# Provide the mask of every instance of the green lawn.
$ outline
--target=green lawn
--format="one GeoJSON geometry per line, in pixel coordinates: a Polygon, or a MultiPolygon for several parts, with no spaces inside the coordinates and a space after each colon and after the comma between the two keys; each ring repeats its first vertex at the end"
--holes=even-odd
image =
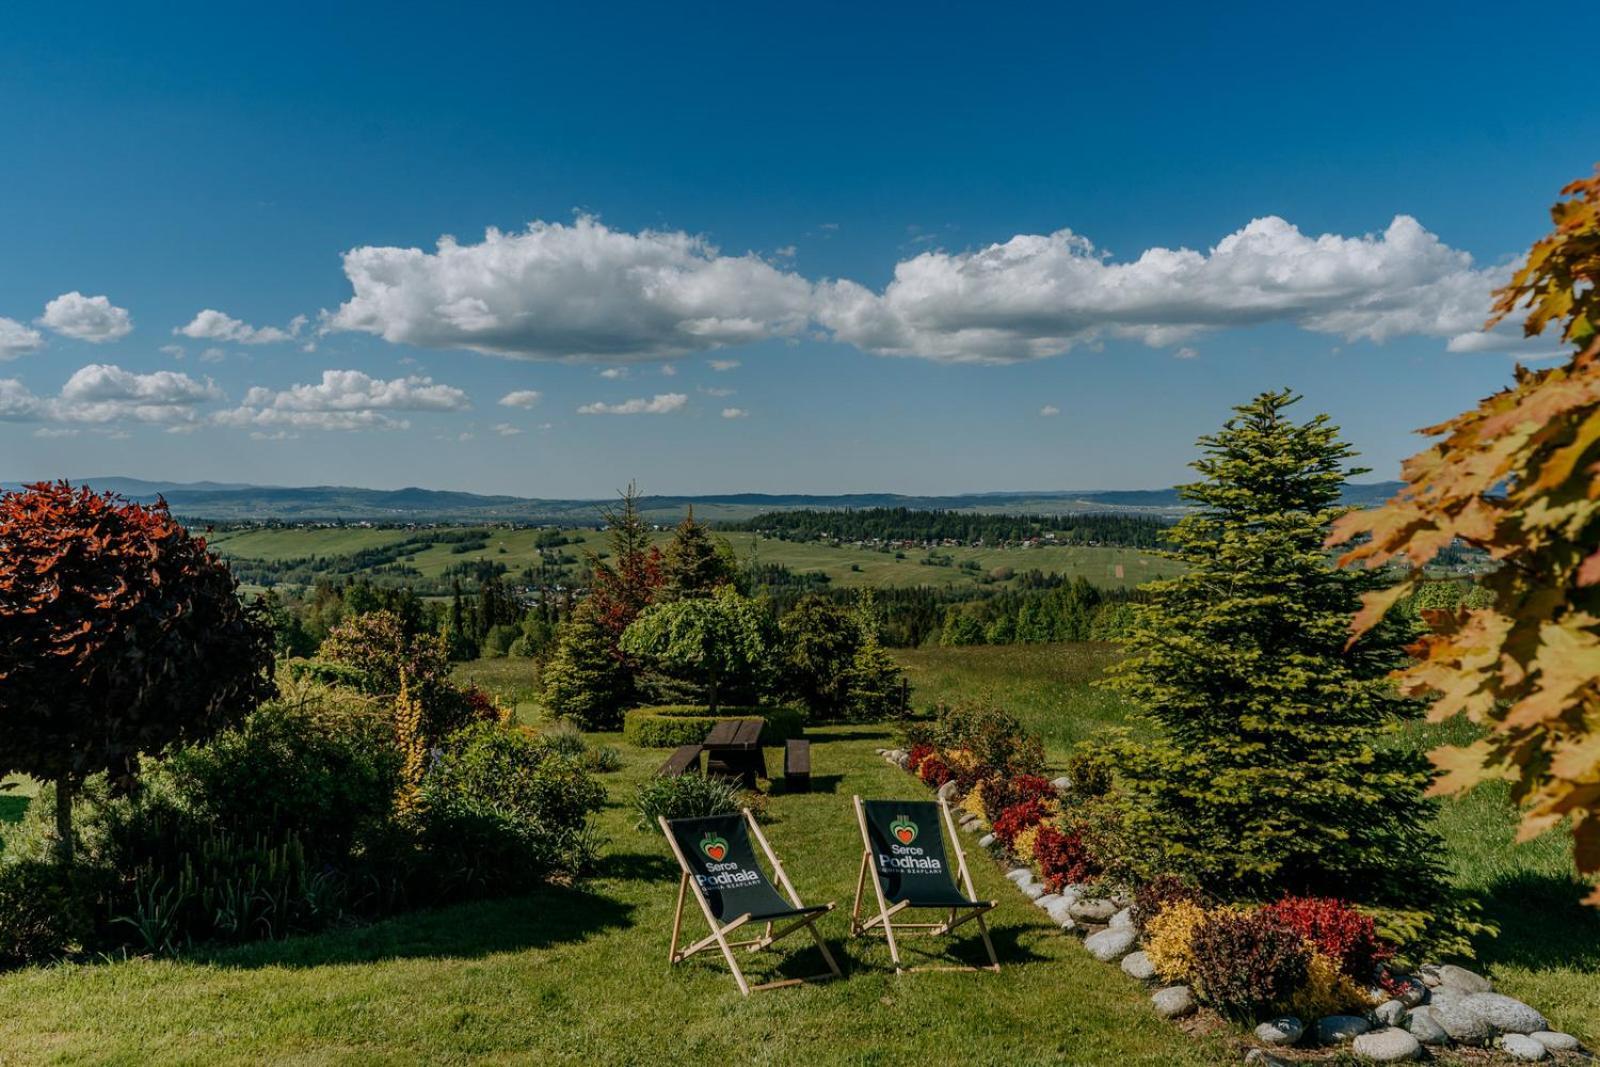
{"type": "MultiPolygon", "coordinates": [[[[666,957],[677,870],[660,836],[633,831],[628,803],[634,784],[653,771],[664,753],[624,747],[628,766],[607,778],[613,800],[602,818],[611,841],[600,875],[581,888],[419,914],[347,931],[172,961],[137,960],[37,969],[0,976],[0,1061],[23,1063],[400,1063],[431,1062],[899,1064],[916,1061],[981,1064],[1236,1063],[1239,1053],[1222,1038],[1193,1039],[1154,1018],[1141,985],[1087,956],[1077,941],[1054,930],[981,854],[973,857],[979,892],[1002,900],[993,925],[1003,974],[930,973],[895,977],[881,942],[850,941],[845,914],[830,915],[822,925],[847,973],[846,981],[740,997],[726,970],[705,957],[669,970],[666,957]]],[[[926,792],[871,751],[891,740],[881,728],[858,727],[814,731],[815,794],[774,797],[768,834],[803,895],[849,907],[860,852],[849,795],[918,796],[926,792]]],[[[759,976],[820,970],[813,948],[785,958],[748,957],[759,976]]],[[[955,945],[957,956],[976,959],[970,938],[955,945]]]]}
{"type": "MultiPolygon", "coordinates": [[[[1583,893],[1575,879],[1568,834],[1551,834],[1520,845],[1514,843],[1516,817],[1503,784],[1444,801],[1439,821],[1447,846],[1446,861],[1457,883],[1482,900],[1485,916],[1501,927],[1500,937],[1482,940],[1478,951],[1502,991],[1524,999],[1591,1045],[1600,1041],[1600,911],[1577,904],[1583,893]]],[[[1048,755],[1059,761],[1067,747],[1102,727],[1125,722],[1130,709],[1120,698],[1090,685],[1118,653],[1113,645],[1071,644],[929,648],[896,652],[912,679],[918,708],[935,701],[989,700],[1011,710],[1046,737],[1048,755]]],[[[1430,748],[1449,737],[1461,740],[1460,729],[1417,725],[1410,734],[1420,748],[1430,748]]]]}

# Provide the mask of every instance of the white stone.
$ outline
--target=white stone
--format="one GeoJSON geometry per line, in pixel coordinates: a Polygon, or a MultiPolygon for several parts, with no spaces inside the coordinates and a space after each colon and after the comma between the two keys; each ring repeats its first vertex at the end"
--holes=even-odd
{"type": "Polygon", "coordinates": [[[1033,900],[1034,905],[1047,911],[1051,906],[1061,899],[1060,895],[1055,893],[1046,893],[1033,900]]]}
{"type": "Polygon", "coordinates": [[[1470,994],[1492,992],[1492,984],[1488,979],[1476,973],[1456,965],[1446,964],[1437,968],[1438,987],[1470,994]]]}
{"type": "Polygon", "coordinates": [[[1085,939],[1084,946],[1095,958],[1107,962],[1119,959],[1134,949],[1138,936],[1134,930],[1108,928],[1092,935],[1085,939]]]}
{"type": "Polygon", "coordinates": [[[1135,951],[1124,957],[1121,962],[1121,967],[1125,973],[1136,979],[1143,981],[1153,979],[1156,975],[1156,968],[1145,951],[1135,951]]]}
{"type": "Polygon", "coordinates": [[[1158,1014],[1165,1018],[1177,1018],[1195,1011],[1195,1004],[1189,987],[1185,985],[1177,985],[1158,990],[1152,995],[1151,1000],[1158,1014]]]}
{"type": "Polygon", "coordinates": [[[1092,923],[1106,923],[1118,910],[1110,900],[1091,898],[1089,899],[1079,899],[1071,906],[1070,913],[1073,918],[1081,922],[1092,923]]]}
{"type": "Polygon", "coordinates": [[[996,836],[992,833],[988,833],[979,838],[978,843],[980,847],[987,849],[994,845],[997,840],[996,836]]]}
{"type": "Polygon", "coordinates": [[[1071,789],[1072,785],[1070,778],[1066,776],[1062,776],[1052,780],[1051,785],[1059,792],[1065,792],[1071,789]]]}
{"type": "Polygon", "coordinates": [[[953,802],[959,798],[959,786],[953,779],[946,782],[938,788],[936,795],[939,800],[953,802]]]}
{"type": "Polygon", "coordinates": [[[1404,1004],[1397,999],[1391,999],[1379,1005],[1373,1012],[1374,1018],[1382,1025],[1388,1027],[1397,1027],[1403,1025],[1407,1012],[1404,1004]]]}
{"type": "Polygon", "coordinates": [[[1547,1047],[1539,1041],[1527,1035],[1512,1033],[1506,1035],[1502,1040],[1502,1049],[1514,1059],[1521,1061],[1539,1061],[1545,1059],[1548,1054],[1547,1047]]]}
{"type": "Polygon", "coordinates": [[[1410,1010],[1405,1023],[1406,1029],[1424,1045],[1433,1046],[1446,1046],[1450,1044],[1450,1037],[1428,1007],[1424,1006],[1410,1010]]]}
{"type": "Polygon", "coordinates": [[[1370,1023],[1363,1017],[1347,1015],[1336,1015],[1320,1018],[1315,1025],[1315,1038],[1317,1043],[1323,1045],[1337,1045],[1348,1044],[1356,1037],[1367,1032],[1371,1029],[1370,1023]]]}
{"type": "Polygon", "coordinates": [[[1046,894],[1046,890],[1044,886],[1036,882],[1019,883],[1020,890],[1031,900],[1035,901],[1046,894]]]}
{"type": "Polygon", "coordinates": [[[1495,1035],[1495,1028],[1480,1016],[1469,1010],[1460,995],[1439,997],[1437,991],[1427,1007],[1429,1014],[1454,1042],[1472,1046],[1485,1046],[1495,1035]]]}
{"type": "Polygon", "coordinates": [[[1528,1035],[1552,1052],[1577,1051],[1581,1048],[1581,1044],[1576,1038],[1569,1034],[1545,1030],[1535,1032],[1528,1035]]]}
{"type": "Polygon", "coordinates": [[[1111,916],[1109,921],[1109,925],[1114,928],[1134,928],[1134,925],[1131,908],[1125,907],[1111,916]]]}
{"type": "Polygon", "coordinates": [[[1010,870],[1006,873],[1005,877],[1019,886],[1028,882],[1034,881],[1034,873],[1031,869],[1023,867],[1018,867],[1010,870]]]}
{"type": "Polygon", "coordinates": [[[1419,1059],[1422,1053],[1422,1046],[1414,1036],[1404,1030],[1391,1027],[1358,1035],[1351,1042],[1352,1052],[1359,1057],[1381,1063],[1398,1062],[1419,1059]]]}
{"type": "Polygon", "coordinates": [[[1275,1046],[1286,1046],[1296,1044],[1303,1035],[1305,1030],[1304,1024],[1299,1018],[1292,1016],[1282,1016],[1260,1024],[1254,1031],[1255,1037],[1264,1044],[1275,1046]]]}
{"type": "Polygon", "coordinates": [[[1488,992],[1471,994],[1461,1003],[1465,1009],[1499,1031],[1518,1034],[1527,1034],[1548,1029],[1548,1020],[1539,1012],[1523,1002],[1502,994],[1488,992]]]}
{"type": "Polygon", "coordinates": [[[1060,925],[1076,924],[1069,911],[1073,900],[1063,897],[1044,907],[1045,911],[1052,921],[1060,925]]]}

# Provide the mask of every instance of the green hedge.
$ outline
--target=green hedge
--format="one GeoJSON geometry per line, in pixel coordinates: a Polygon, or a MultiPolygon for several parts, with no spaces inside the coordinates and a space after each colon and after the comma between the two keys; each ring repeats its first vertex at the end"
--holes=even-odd
{"type": "Polygon", "coordinates": [[[624,737],[629,743],[646,748],[670,748],[702,742],[716,721],[728,719],[762,718],[766,723],[762,736],[764,744],[780,743],[803,734],[805,712],[802,708],[784,707],[720,708],[716,715],[710,715],[701,705],[670,705],[638,708],[627,712],[624,721],[624,737]]]}

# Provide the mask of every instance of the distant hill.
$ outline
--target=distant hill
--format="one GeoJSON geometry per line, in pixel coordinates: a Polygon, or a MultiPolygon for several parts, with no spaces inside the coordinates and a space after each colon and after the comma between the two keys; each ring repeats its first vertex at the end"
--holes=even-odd
{"type": "MultiPolygon", "coordinates": [[[[212,482],[176,483],[117,477],[81,479],[96,490],[109,490],[145,503],[164,496],[175,513],[189,519],[228,522],[264,521],[473,522],[505,521],[578,526],[597,524],[612,499],[543,499],[414,488],[379,490],[337,486],[281,487],[212,482]]],[[[796,509],[901,508],[1029,515],[1117,513],[1176,518],[1186,510],[1174,488],[1149,490],[1087,490],[977,493],[942,496],[921,496],[879,493],[829,495],[744,493],[689,496],[646,496],[639,501],[646,517],[655,522],[676,521],[691,504],[700,518],[710,521],[746,520],[764,512],[796,509]]],[[[1394,494],[1401,482],[1348,484],[1345,500],[1359,506],[1372,506],[1394,494]]],[[[0,483],[0,488],[16,488],[14,483],[0,483]]]]}

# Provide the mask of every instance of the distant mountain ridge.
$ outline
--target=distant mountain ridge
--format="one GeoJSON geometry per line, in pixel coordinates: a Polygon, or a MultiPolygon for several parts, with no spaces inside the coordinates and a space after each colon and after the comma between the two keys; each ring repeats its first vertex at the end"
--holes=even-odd
{"type": "MultiPolygon", "coordinates": [[[[269,521],[468,522],[506,521],[568,525],[594,525],[615,499],[541,499],[410,487],[391,491],[337,486],[286,487],[214,482],[178,483],[119,477],[102,477],[71,481],[147,503],[164,496],[175,513],[188,519],[227,522],[269,521]]],[[[946,495],[907,495],[890,493],[810,494],[745,493],[641,496],[640,508],[651,521],[674,521],[691,505],[705,521],[744,520],[766,511],[806,508],[819,509],[902,507],[914,509],[1045,515],[1084,513],[1137,513],[1176,518],[1186,510],[1176,489],[1086,490],[991,492],[946,495]]],[[[1348,483],[1344,498],[1350,505],[1373,506],[1393,495],[1402,482],[1348,483]]],[[[16,488],[19,483],[6,482],[0,488],[16,488]]]]}

